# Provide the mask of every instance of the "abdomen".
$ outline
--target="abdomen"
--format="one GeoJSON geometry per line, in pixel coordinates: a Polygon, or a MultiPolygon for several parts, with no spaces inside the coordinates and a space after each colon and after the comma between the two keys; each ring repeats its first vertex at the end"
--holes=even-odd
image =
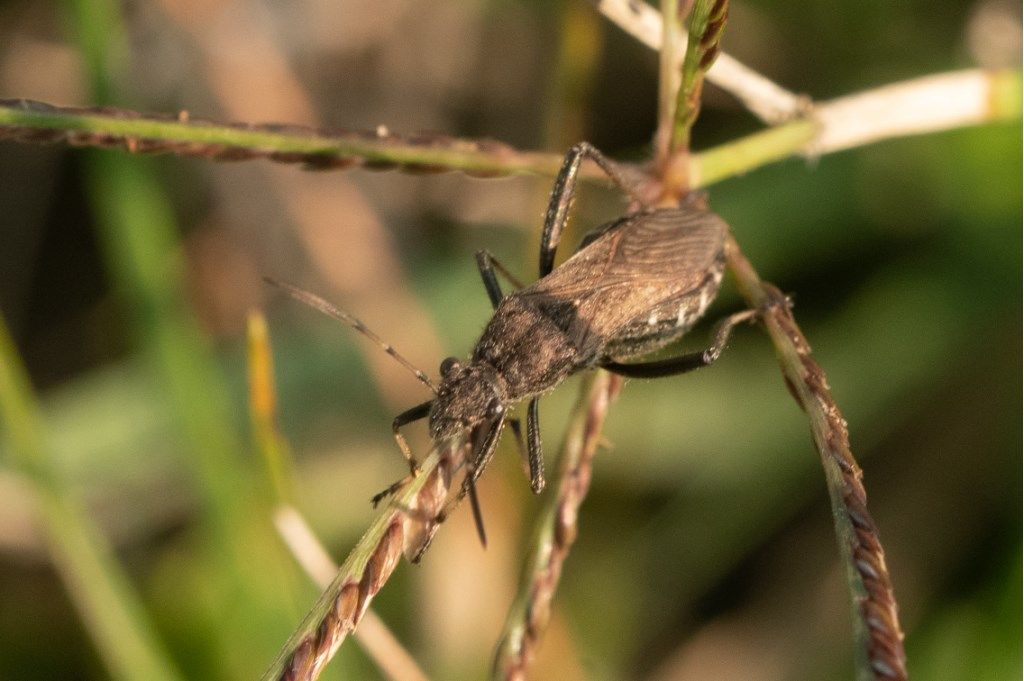
{"type": "Polygon", "coordinates": [[[723,276],[724,264],[720,267],[714,268],[706,276],[699,286],[673,299],[662,303],[629,321],[618,334],[608,340],[602,352],[602,360],[611,359],[620,360],[632,358],[655,351],[682,337],[702,316],[717,294],[723,276]]]}

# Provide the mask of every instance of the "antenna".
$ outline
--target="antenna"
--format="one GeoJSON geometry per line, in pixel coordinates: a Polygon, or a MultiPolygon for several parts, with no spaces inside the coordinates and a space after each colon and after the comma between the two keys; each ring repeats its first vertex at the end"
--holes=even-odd
{"type": "Polygon", "coordinates": [[[389,344],[384,341],[358,319],[322,298],[314,294],[287,283],[275,280],[269,277],[263,277],[266,282],[283,290],[295,299],[351,327],[368,338],[375,343],[412,373],[436,395],[437,389],[427,375],[402,356],[389,344]]]}

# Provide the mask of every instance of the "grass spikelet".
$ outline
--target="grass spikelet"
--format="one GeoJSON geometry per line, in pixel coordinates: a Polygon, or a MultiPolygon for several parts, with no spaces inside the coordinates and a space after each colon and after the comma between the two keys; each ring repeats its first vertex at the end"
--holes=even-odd
{"type": "Polygon", "coordinates": [[[555,494],[549,496],[536,524],[536,535],[531,555],[525,564],[524,576],[516,599],[507,617],[504,631],[498,645],[493,670],[493,678],[509,681],[526,679],[528,668],[549,621],[552,602],[560,580],[562,569],[576,538],[578,511],[589,489],[592,461],[600,444],[602,427],[609,407],[621,385],[621,378],[598,370],[584,383],[561,449],[560,474],[555,494]]]}

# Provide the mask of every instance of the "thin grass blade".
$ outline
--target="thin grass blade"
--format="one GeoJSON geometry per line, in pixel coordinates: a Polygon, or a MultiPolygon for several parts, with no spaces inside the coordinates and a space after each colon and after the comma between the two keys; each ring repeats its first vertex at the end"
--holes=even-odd
{"type": "MultiPolygon", "coordinates": [[[[106,267],[132,326],[140,355],[147,360],[178,431],[183,465],[192,475],[201,510],[198,526],[205,550],[204,559],[188,567],[201,573],[215,600],[205,615],[217,618],[206,644],[214,655],[209,661],[223,677],[256,674],[260,656],[279,642],[291,604],[280,584],[288,574],[287,558],[273,534],[267,495],[259,495],[256,478],[244,457],[245,446],[236,425],[227,386],[206,339],[188,305],[178,232],[170,205],[151,160],[130,159],[125,156],[93,153],[84,158],[84,174],[106,267]],[[263,556],[259,571],[251,569],[253,555],[263,556]]],[[[116,3],[109,0],[78,0],[68,3],[69,23],[84,57],[94,98],[107,102],[116,92],[118,67],[126,62],[127,46],[116,3]]]]}
{"type": "Polygon", "coordinates": [[[120,679],[147,679],[173,681],[182,678],[154,632],[141,602],[118,563],[106,539],[89,519],[85,509],[73,496],[60,478],[48,447],[38,405],[22,363],[4,322],[0,317],[0,422],[9,444],[7,451],[11,468],[23,474],[35,493],[43,528],[48,536],[52,559],[68,593],[111,676],[120,679]]]}
{"type": "Polygon", "coordinates": [[[274,384],[273,362],[266,320],[262,313],[251,310],[247,322],[247,362],[249,386],[249,407],[251,428],[256,447],[262,456],[268,481],[278,503],[294,504],[294,487],[293,462],[290,445],[281,434],[277,425],[276,406],[276,392],[274,384]]]}

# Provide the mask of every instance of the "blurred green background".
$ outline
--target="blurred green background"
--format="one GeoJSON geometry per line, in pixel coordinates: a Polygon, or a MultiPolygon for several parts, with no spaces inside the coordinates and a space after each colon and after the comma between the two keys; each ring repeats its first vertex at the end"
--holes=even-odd
{"type": "MultiPolygon", "coordinates": [[[[252,307],[267,310],[275,353],[282,430],[294,447],[297,503],[338,560],[373,518],[368,497],[404,472],[389,429],[392,415],[426,398],[420,385],[356,334],[267,290],[262,274],[293,281],[347,306],[430,374],[444,355],[467,355],[490,312],[471,254],[485,247],[529,280],[550,181],[523,177],[483,181],[452,174],[311,173],[265,163],[229,164],[0,143],[0,310],[39,397],[40,425],[0,437],[0,679],[108,679],[112,674],[92,639],[101,630],[119,640],[118,624],[80,617],[74,605],[110,572],[84,573],[48,539],[46,519],[67,531],[81,509],[99,527],[138,600],[141,658],[188,679],[248,679],[262,673],[317,594],[272,533],[269,486],[249,432],[245,380],[245,316],[252,307]]],[[[792,160],[710,188],[710,199],[761,274],[795,297],[796,314],[846,416],[893,575],[913,679],[1016,679],[1021,671],[1021,130],[1017,123],[888,142],[812,161],[792,160]]],[[[0,98],[26,97],[63,105],[111,104],[205,118],[489,136],[526,149],[563,150],[582,138],[622,160],[644,158],[654,126],[658,59],[580,2],[467,2],[384,0],[48,2],[0,1],[0,98]]],[[[852,677],[849,609],[821,470],[805,421],[783,384],[766,336],[744,328],[715,368],[676,379],[628,382],[607,423],[612,450],[601,452],[535,677],[539,679],[839,679],[852,677]]],[[[906,78],[970,66],[1021,67],[1019,2],[829,2],[734,1],[724,49],[793,90],[823,99],[906,78]]],[[[479,678],[486,669],[516,582],[537,500],[531,496],[509,441],[481,483],[491,545],[482,552],[465,511],[450,520],[420,567],[401,566],[373,605],[435,679],[479,678]]],[[[700,149],[758,129],[757,121],[711,85],[693,138],[700,149]]],[[[623,200],[608,189],[587,187],[579,197],[573,236],[623,211],[623,200]]],[[[573,380],[543,401],[542,422],[550,468],[575,393],[573,380]]],[[[329,678],[378,678],[357,645],[349,641],[331,666],[329,678]]],[[[711,318],[742,305],[728,282],[711,318]]],[[[704,343],[706,324],[683,345],[704,343]]]]}

